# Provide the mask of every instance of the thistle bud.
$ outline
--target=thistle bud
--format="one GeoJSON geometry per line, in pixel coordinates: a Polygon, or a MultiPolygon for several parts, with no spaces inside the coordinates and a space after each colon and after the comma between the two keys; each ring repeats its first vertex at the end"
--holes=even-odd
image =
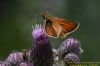
{"type": "Polygon", "coordinates": [[[66,55],[64,59],[65,65],[70,66],[77,66],[78,63],[79,65],[80,60],[78,56],[79,55],[77,55],[73,53],[70,53],[66,55]]]}
{"type": "Polygon", "coordinates": [[[78,63],[80,61],[79,57],[75,54],[74,53],[70,53],[65,56],[64,60],[66,63],[69,62],[74,63],[78,63]]]}
{"type": "Polygon", "coordinates": [[[23,53],[21,52],[15,51],[17,52],[12,52],[5,61],[8,66],[15,65],[23,61],[23,53]]]}

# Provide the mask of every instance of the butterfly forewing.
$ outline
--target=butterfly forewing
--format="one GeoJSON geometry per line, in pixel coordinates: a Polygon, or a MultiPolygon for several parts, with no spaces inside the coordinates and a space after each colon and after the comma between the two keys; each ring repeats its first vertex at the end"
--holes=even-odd
{"type": "Polygon", "coordinates": [[[70,32],[71,31],[75,30],[79,25],[80,24],[71,20],[67,20],[55,17],[54,18],[56,21],[57,22],[61,25],[62,29],[61,30],[70,32]]]}
{"type": "Polygon", "coordinates": [[[61,33],[60,31],[59,37],[61,37],[62,35],[62,37],[67,35],[68,34],[72,32],[76,29],[77,29],[77,28],[79,25],[80,24],[71,20],[67,20],[56,17],[52,17],[52,19],[53,19],[60,24],[61,28],[61,33]]]}
{"type": "Polygon", "coordinates": [[[75,22],[69,21],[65,21],[59,24],[62,26],[62,30],[64,33],[68,32],[72,32],[73,31],[77,28],[79,24],[75,22]]]}

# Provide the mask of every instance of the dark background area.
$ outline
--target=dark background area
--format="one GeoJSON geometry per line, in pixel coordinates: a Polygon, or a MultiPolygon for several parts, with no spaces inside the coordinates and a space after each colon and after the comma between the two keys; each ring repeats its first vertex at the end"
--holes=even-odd
{"type": "MultiPolygon", "coordinates": [[[[33,26],[37,23],[37,19],[34,17],[38,14],[40,23],[44,21],[43,20],[40,15],[45,11],[48,10],[50,15],[56,16],[59,17],[66,19],[71,19],[76,21],[80,23],[80,25],[78,29],[67,37],[74,37],[80,40],[81,42],[82,48],[84,49],[84,53],[81,56],[81,61],[100,61],[100,57],[99,59],[100,54],[99,49],[100,51],[100,0],[0,0],[0,57],[1,59],[6,58],[9,54],[10,53],[15,50],[19,50],[19,51],[24,49],[28,49],[32,47],[32,34],[31,36],[32,28],[32,24],[33,26]]],[[[53,47],[58,48],[62,40],[60,39],[56,39],[50,38],[53,47]]]]}

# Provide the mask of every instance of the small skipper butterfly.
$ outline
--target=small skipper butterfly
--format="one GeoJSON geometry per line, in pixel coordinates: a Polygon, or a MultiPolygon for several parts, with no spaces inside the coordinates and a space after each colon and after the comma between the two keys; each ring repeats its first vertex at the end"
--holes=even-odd
{"type": "Polygon", "coordinates": [[[50,16],[49,17],[48,12],[44,13],[42,16],[44,19],[44,26],[46,33],[48,36],[57,38],[60,37],[64,38],[65,37],[69,34],[73,32],[79,27],[79,23],[78,23],[74,21],[60,18],[52,16],[50,16]]]}

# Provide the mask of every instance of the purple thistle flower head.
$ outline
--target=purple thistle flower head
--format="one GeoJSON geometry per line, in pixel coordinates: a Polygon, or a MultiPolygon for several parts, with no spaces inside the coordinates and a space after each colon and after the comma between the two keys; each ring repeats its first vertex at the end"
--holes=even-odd
{"type": "Polygon", "coordinates": [[[72,63],[76,64],[80,62],[80,61],[79,57],[75,54],[74,53],[70,53],[66,55],[64,59],[65,63],[67,63],[72,64],[72,63]]]}
{"type": "Polygon", "coordinates": [[[78,55],[83,51],[80,44],[79,40],[78,40],[74,38],[71,37],[62,42],[61,46],[60,44],[59,52],[62,56],[62,58],[64,58],[66,54],[70,53],[74,53],[78,55]]]}
{"type": "Polygon", "coordinates": [[[23,53],[21,52],[15,51],[17,52],[12,52],[5,61],[8,66],[15,65],[18,63],[22,62],[23,60],[23,53]]]}
{"type": "Polygon", "coordinates": [[[37,25],[33,28],[32,35],[35,41],[38,40],[42,39],[47,38],[46,34],[44,30],[44,27],[38,24],[35,24],[37,25]]]}
{"type": "Polygon", "coordinates": [[[0,61],[0,66],[8,66],[5,61],[0,61]]]}
{"type": "Polygon", "coordinates": [[[33,66],[52,66],[53,62],[53,54],[51,45],[49,40],[44,30],[43,26],[39,25],[36,25],[35,28],[33,28],[32,34],[34,39],[34,43],[30,53],[32,60],[33,66]]]}

